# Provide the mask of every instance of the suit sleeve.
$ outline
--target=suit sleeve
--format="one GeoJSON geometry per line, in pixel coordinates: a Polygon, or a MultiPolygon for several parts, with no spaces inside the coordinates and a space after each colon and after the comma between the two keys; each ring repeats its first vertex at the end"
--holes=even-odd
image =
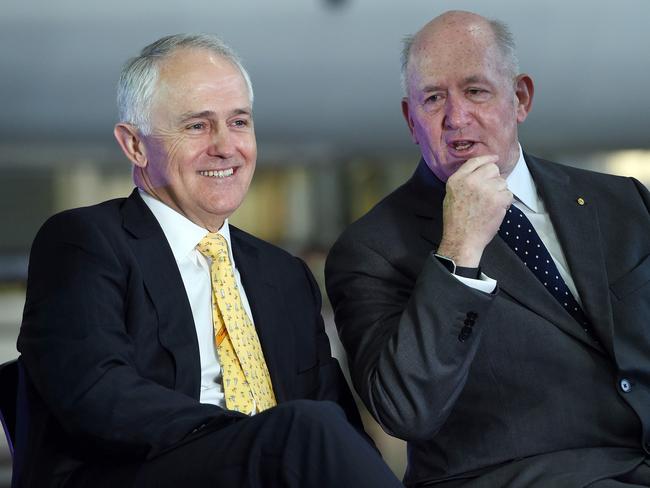
{"type": "Polygon", "coordinates": [[[452,276],[431,254],[426,257],[416,282],[395,264],[398,260],[374,249],[356,237],[346,233],[333,247],[326,264],[327,290],[335,312],[335,318],[341,339],[347,351],[354,385],[370,412],[388,433],[407,440],[430,439],[445,422],[465,384],[469,370],[480,344],[484,329],[488,326],[490,310],[495,296],[468,287],[452,276]]]}
{"type": "Polygon", "coordinates": [[[312,274],[303,261],[297,258],[302,268],[309,286],[310,302],[313,306],[313,321],[315,328],[318,363],[317,370],[317,384],[312,399],[336,402],[344,411],[349,422],[356,428],[365,435],[361,419],[357,408],[347,383],[337,359],[332,357],[329,339],[326,333],[321,313],[322,301],[319,288],[312,274]]]}
{"type": "Polygon", "coordinates": [[[236,416],[215,406],[202,404],[195,399],[144,377],[137,370],[135,356],[143,352],[135,349],[127,317],[129,304],[129,287],[143,285],[133,278],[133,268],[118,256],[109,236],[102,228],[101,223],[74,213],[63,213],[49,220],[38,233],[31,250],[26,303],[18,346],[33,386],[64,430],[82,446],[86,443],[116,455],[123,455],[132,459],[151,456],[183,439],[195,429],[210,422],[231,422],[236,416]]]}

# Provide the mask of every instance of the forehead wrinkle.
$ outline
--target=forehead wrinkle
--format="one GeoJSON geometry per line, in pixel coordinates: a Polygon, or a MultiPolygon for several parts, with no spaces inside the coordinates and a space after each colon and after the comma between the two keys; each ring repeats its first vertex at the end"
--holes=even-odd
{"type": "MultiPolygon", "coordinates": [[[[466,77],[461,80],[461,85],[466,85],[476,83],[490,83],[489,79],[482,75],[471,75],[466,77]]],[[[431,92],[444,90],[445,86],[441,84],[428,84],[421,88],[421,92],[431,92]]]]}
{"type": "Polygon", "coordinates": [[[206,110],[197,112],[193,111],[189,111],[179,115],[178,120],[183,121],[195,118],[210,118],[216,115],[214,111],[210,110],[206,110]]]}
{"type": "Polygon", "coordinates": [[[486,76],[482,75],[470,75],[463,80],[463,84],[484,83],[490,83],[490,81],[486,76]]]}

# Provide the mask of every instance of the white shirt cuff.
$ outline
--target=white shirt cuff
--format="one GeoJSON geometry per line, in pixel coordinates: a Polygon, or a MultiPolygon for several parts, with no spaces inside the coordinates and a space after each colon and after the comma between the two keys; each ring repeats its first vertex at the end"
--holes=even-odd
{"type": "Polygon", "coordinates": [[[472,288],[489,294],[493,293],[496,288],[497,282],[493,279],[481,272],[480,278],[476,279],[468,278],[452,274],[454,277],[464,284],[472,288]]]}

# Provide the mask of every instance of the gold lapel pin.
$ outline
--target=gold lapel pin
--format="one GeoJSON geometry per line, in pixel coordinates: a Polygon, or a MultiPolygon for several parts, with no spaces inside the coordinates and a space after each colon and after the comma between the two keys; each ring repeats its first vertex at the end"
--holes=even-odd
{"type": "Polygon", "coordinates": [[[580,197],[578,197],[576,201],[580,206],[584,206],[586,202],[585,202],[584,198],[580,197]]]}

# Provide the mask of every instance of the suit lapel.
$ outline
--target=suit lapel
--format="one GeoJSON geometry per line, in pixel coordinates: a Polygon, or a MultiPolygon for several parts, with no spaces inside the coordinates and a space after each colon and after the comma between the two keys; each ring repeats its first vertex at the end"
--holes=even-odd
{"type": "Polygon", "coordinates": [[[145,287],[157,312],[159,324],[159,338],[161,343],[173,357],[176,365],[175,389],[198,399],[200,394],[200,365],[198,344],[192,313],[181,277],[172,252],[161,228],[153,215],[140,196],[136,188],[125,202],[122,212],[124,228],[133,236],[132,249],[142,272],[145,287]]]}
{"type": "MultiPolygon", "coordinates": [[[[525,266],[512,250],[500,238],[495,237],[485,249],[481,262],[482,272],[496,280],[501,292],[547,320],[571,336],[584,343],[601,351],[601,347],[589,339],[578,324],[525,266]]],[[[585,310],[592,320],[610,303],[606,296],[603,300],[602,291],[592,292],[587,284],[599,274],[599,270],[590,269],[586,276],[581,276],[585,268],[590,268],[590,263],[604,263],[603,259],[597,259],[598,252],[592,248],[587,254],[582,254],[581,243],[593,241],[600,242],[594,232],[595,216],[591,216],[578,226],[581,233],[577,240],[570,232],[572,216],[567,215],[567,219],[557,219],[558,208],[566,205],[565,201],[559,202],[560,197],[571,200],[568,194],[568,176],[543,174],[536,178],[537,172],[530,168],[539,190],[550,188],[552,202],[548,203],[547,195],[541,193],[549,212],[570,265],[572,276],[582,278],[576,281],[581,296],[591,314],[585,310]],[[557,228],[556,220],[561,220],[561,230],[557,228]]],[[[436,179],[422,160],[411,181],[412,186],[407,195],[413,210],[421,220],[421,236],[437,248],[440,242],[442,231],[442,202],[444,198],[444,185],[436,179]]],[[[574,209],[577,205],[574,198],[572,210],[579,214],[579,210],[574,209]]]]}
{"type": "Polygon", "coordinates": [[[486,248],[482,261],[482,269],[485,274],[496,280],[501,292],[548,321],[569,335],[590,346],[600,349],[598,345],[593,343],[574,319],[548,291],[543,285],[508,246],[504,241],[497,236],[492,241],[486,248]]]}
{"type": "Polygon", "coordinates": [[[235,264],[240,274],[242,282],[251,310],[255,326],[269,371],[276,399],[279,403],[288,398],[286,379],[295,377],[295,371],[292,371],[292,361],[293,355],[286,352],[292,350],[293,335],[285,327],[280,317],[288,317],[280,308],[285,306],[283,298],[274,284],[272,277],[268,276],[269,269],[262,261],[259,249],[243,238],[242,232],[230,225],[232,247],[235,264]]]}
{"type": "Polygon", "coordinates": [[[579,182],[572,181],[566,172],[558,165],[526,156],[528,165],[541,197],[545,204],[569,266],[570,272],[580,296],[584,310],[605,348],[612,354],[612,334],[613,322],[605,260],[597,212],[597,197],[591,193],[589,188],[580,187],[579,182]],[[578,198],[582,198],[583,206],[578,203],[578,198]]]}

